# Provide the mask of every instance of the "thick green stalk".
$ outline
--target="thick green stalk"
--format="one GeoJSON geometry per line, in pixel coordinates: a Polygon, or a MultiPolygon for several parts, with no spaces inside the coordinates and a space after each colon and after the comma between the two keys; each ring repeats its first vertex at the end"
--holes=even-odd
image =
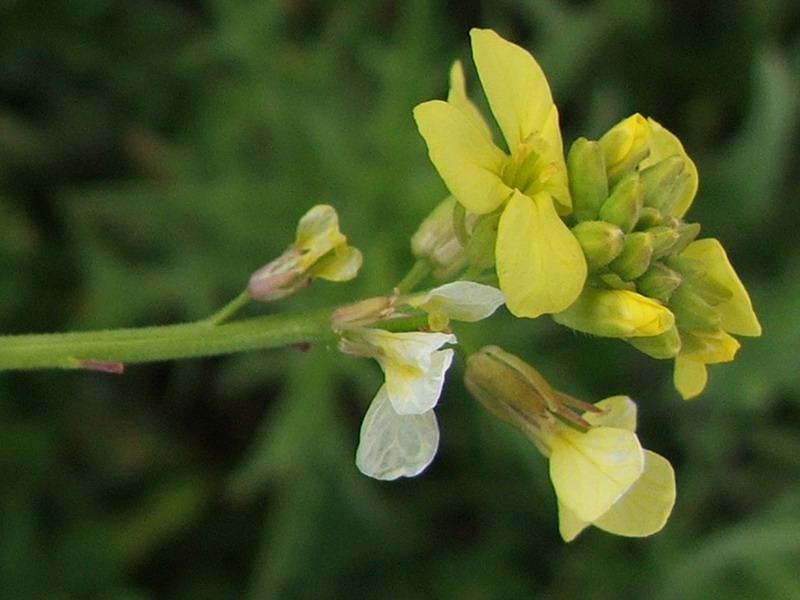
{"type": "Polygon", "coordinates": [[[208,321],[152,327],[64,333],[0,336],[0,370],[58,368],[86,368],[113,371],[121,371],[121,364],[218,355],[250,350],[273,348],[296,344],[335,339],[330,327],[331,308],[316,312],[291,315],[274,315],[249,318],[216,325],[208,321]]]}

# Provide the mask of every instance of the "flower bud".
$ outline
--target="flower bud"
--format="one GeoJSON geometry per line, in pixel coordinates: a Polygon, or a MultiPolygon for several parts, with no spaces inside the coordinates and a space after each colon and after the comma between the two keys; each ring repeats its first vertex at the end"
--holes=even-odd
{"type": "Polygon", "coordinates": [[[678,324],[681,328],[690,329],[706,329],[719,327],[720,317],[717,310],[704,300],[701,295],[697,293],[688,286],[682,284],[672,295],[669,302],[670,309],[674,312],[678,324]]]}
{"type": "Polygon", "coordinates": [[[646,119],[641,115],[637,113],[623,120],[602,136],[598,143],[603,151],[609,183],[613,185],[625,174],[635,169],[636,165],[649,155],[650,127],[646,119]]]}
{"type": "Polygon", "coordinates": [[[640,171],[641,179],[645,187],[645,195],[644,204],[655,208],[663,214],[670,214],[673,207],[682,196],[685,191],[686,180],[690,177],[685,167],[685,161],[680,155],[671,155],[640,171]]]}
{"type": "Polygon", "coordinates": [[[642,337],[659,335],[674,325],[674,317],[670,310],[655,300],[634,292],[623,290],[612,290],[587,287],[576,301],[566,310],[552,315],[554,320],[559,323],[576,330],[605,337],[642,337]]]}
{"type": "Polygon", "coordinates": [[[651,235],[646,232],[636,232],[626,235],[625,245],[622,251],[609,265],[610,268],[624,279],[631,281],[645,273],[649,266],[652,258],[653,250],[653,240],[651,235]]]}
{"type": "Polygon", "coordinates": [[[646,296],[659,300],[666,303],[672,294],[682,282],[683,278],[679,273],[667,267],[662,262],[653,262],[645,273],[636,280],[636,286],[638,291],[646,296]]]}
{"type": "Polygon", "coordinates": [[[689,244],[693,242],[700,231],[701,227],[699,223],[681,223],[676,227],[679,237],[672,247],[670,251],[675,254],[682,252],[689,244]]]}
{"type": "Polygon", "coordinates": [[[567,166],[569,174],[569,187],[572,198],[573,216],[579,222],[597,219],[599,208],[608,196],[608,183],[602,149],[597,142],[588,140],[584,138],[579,138],[572,144],[567,157],[567,166]]]}
{"type": "Polygon", "coordinates": [[[652,207],[647,206],[643,206],[640,212],[638,221],[635,227],[639,230],[646,230],[664,224],[665,218],[660,211],[652,207]]]}
{"type": "Polygon", "coordinates": [[[469,265],[474,269],[479,271],[492,268],[495,263],[495,248],[499,221],[502,211],[495,211],[495,212],[480,216],[475,223],[472,234],[467,245],[467,255],[469,265]]]}
{"type": "Polygon", "coordinates": [[[667,226],[651,227],[647,232],[652,237],[653,245],[653,250],[652,259],[657,259],[673,252],[673,248],[680,239],[680,234],[676,228],[667,226]]]}
{"type": "Polygon", "coordinates": [[[435,277],[445,278],[455,273],[467,263],[464,248],[456,236],[454,224],[454,210],[457,204],[456,198],[450,196],[440,203],[425,219],[411,238],[411,249],[415,257],[427,259],[433,267],[435,277]]]}
{"type": "Polygon", "coordinates": [[[640,337],[632,337],[625,340],[640,351],[656,359],[666,359],[676,357],[681,350],[682,346],[681,337],[677,327],[673,326],[661,334],[656,336],[640,337]]]}
{"type": "Polygon", "coordinates": [[[615,224],[627,233],[632,231],[638,220],[643,205],[644,195],[644,188],[636,172],[632,172],[625,175],[613,188],[610,195],[600,208],[599,213],[599,219],[615,224]]]}
{"type": "Polygon", "coordinates": [[[572,232],[582,247],[589,269],[594,270],[606,265],[619,255],[625,244],[625,236],[622,230],[614,224],[603,221],[582,221],[572,228],[572,232]]]}

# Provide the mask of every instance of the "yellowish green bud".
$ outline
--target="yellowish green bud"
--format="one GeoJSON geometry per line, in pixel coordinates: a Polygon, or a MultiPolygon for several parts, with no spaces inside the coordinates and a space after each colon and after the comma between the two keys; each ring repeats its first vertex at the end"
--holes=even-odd
{"type": "Polygon", "coordinates": [[[475,223],[472,234],[467,245],[467,252],[468,262],[473,269],[480,270],[491,269],[495,264],[495,246],[499,222],[502,212],[499,210],[489,214],[480,216],[475,223]]]}
{"type": "Polygon", "coordinates": [[[640,210],[639,219],[637,223],[636,228],[640,230],[645,230],[656,226],[660,226],[664,224],[665,218],[660,211],[652,207],[645,206],[640,210]]]}
{"type": "Polygon", "coordinates": [[[590,141],[585,138],[579,138],[572,144],[567,157],[567,166],[569,174],[569,186],[572,199],[574,218],[579,222],[597,219],[599,209],[608,196],[608,184],[604,159],[602,150],[597,141],[590,141]]]}
{"type": "Polygon", "coordinates": [[[654,207],[664,214],[671,214],[671,209],[680,198],[685,190],[685,181],[690,177],[685,167],[686,163],[685,159],[676,154],[663,159],[641,171],[641,180],[645,187],[645,205],[654,207]]]}
{"type": "Polygon", "coordinates": [[[571,229],[583,250],[589,269],[594,270],[606,265],[619,255],[625,244],[625,235],[621,229],[614,224],[603,221],[582,221],[571,229]]]}
{"type": "Polygon", "coordinates": [[[466,265],[466,254],[463,246],[457,237],[454,225],[454,210],[458,204],[455,198],[451,196],[442,201],[421,224],[411,239],[411,249],[415,257],[428,260],[433,267],[434,275],[438,278],[445,278],[451,276],[466,265]]]}
{"type": "Polygon", "coordinates": [[[681,337],[678,331],[677,327],[673,326],[662,334],[655,336],[626,338],[629,343],[642,352],[656,359],[666,359],[676,357],[681,350],[682,346],[681,337]]]}
{"type": "Polygon", "coordinates": [[[644,187],[639,179],[638,173],[632,172],[625,175],[613,188],[610,195],[600,208],[599,213],[599,219],[615,224],[627,233],[631,232],[639,219],[644,199],[644,187]]]}
{"type": "Polygon", "coordinates": [[[612,290],[587,287],[578,299],[566,310],[553,315],[554,321],[573,329],[595,335],[606,337],[642,337],[658,335],[669,329],[674,323],[674,316],[669,309],[657,301],[637,293],[625,290],[612,290]]]}
{"type": "Polygon", "coordinates": [[[653,262],[645,273],[636,280],[636,286],[638,291],[646,296],[657,299],[666,303],[683,280],[681,274],[667,267],[662,262],[653,262]]]}
{"type": "Polygon", "coordinates": [[[632,281],[645,273],[649,266],[653,255],[653,240],[651,235],[646,232],[636,232],[626,235],[625,245],[622,251],[609,265],[610,269],[619,274],[622,279],[632,281]]]}
{"type": "Polygon", "coordinates": [[[674,312],[678,324],[681,328],[696,329],[707,329],[720,327],[720,318],[718,311],[687,285],[681,285],[672,295],[669,302],[670,309],[674,312]]]}
{"type": "Polygon", "coordinates": [[[652,237],[653,245],[653,253],[652,258],[657,259],[673,252],[674,247],[680,239],[680,234],[676,228],[667,226],[659,226],[648,229],[647,233],[652,237]]]}
{"type": "Polygon", "coordinates": [[[603,152],[609,181],[612,186],[625,174],[634,170],[637,165],[650,154],[649,142],[651,134],[650,127],[646,119],[641,115],[637,113],[625,119],[616,125],[601,137],[599,144],[603,152]]]}
{"type": "Polygon", "coordinates": [[[701,227],[699,223],[681,223],[676,227],[679,237],[671,249],[671,253],[681,253],[689,244],[695,240],[700,231],[701,227]]]}
{"type": "Polygon", "coordinates": [[[596,287],[631,291],[633,292],[637,291],[636,282],[623,280],[618,274],[611,271],[606,271],[595,274],[596,281],[592,283],[597,284],[596,287]]]}

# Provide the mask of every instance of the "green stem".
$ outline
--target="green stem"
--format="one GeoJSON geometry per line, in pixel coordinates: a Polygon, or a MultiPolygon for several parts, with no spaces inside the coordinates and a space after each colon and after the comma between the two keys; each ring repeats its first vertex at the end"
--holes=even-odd
{"type": "Polygon", "coordinates": [[[247,304],[252,298],[247,290],[245,290],[238,296],[221,309],[212,315],[200,321],[208,325],[216,326],[227,320],[247,304]]]}
{"type": "Polygon", "coordinates": [[[273,315],[243,319],[215,326],[209,321],[152,327],[65,333],[0,336],[0,370],[55,368],[86,368],[119,372],[123,363],[133,363],[226,354],[249,350],[265,349],[316,341],[334,341],[334,335],[330,327],[331,308],[316,312],[291,315],[273,315]]]}
{"type": "Polygon", "coordinates": [[[420,259],[415,262],[411,269],[397,285],[396,287],[400,294],[406,294],[414,290],[431,272],[431,267],[430,262],[424,259],[420,259]]]}

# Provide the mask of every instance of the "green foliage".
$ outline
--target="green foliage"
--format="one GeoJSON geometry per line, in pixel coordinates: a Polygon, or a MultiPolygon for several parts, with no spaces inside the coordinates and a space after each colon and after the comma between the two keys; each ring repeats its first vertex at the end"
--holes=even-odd
{"type": "Polygon", "coordinates": [[[638,399],[641,441],[673,461],[678,477],[678,504],[664,532],[635,542],[589,530],[569,546],[558,539],[555,503],[542,459],[521,435],[500,423],[469,398],[454,367],[438,411],[443,439],[433,467],[415,480],[387,484],[364,479],[352,464],[360,420],[381,379],[376,366],[324,347],[129,368],[122,377],[96,373],[6,373],[0,379],[0,592],[2,598],[398,598],[784,598],[796,598],[800,555],[800,385],[794,352],[798,332],[800,244],[791,224],[800,218],[796,164],[800,95],[800,11],[793,0],[746,0],[736,3],[603,0],[506,0],[494,3],[411,0],[136,2],[11,2],[0,5],[0,317],[4,333],[167,323],[206,316],[240,291],[250,274],[291,244],[296,221],[312,204],[335,204],[349,240],[365,252],[361,277],[343,286],[318,282],[312,292],[276,303],[274,311],[320,307],[390,290],[411,264],[407,239],[445,193],[412,122],[412,106],[443,94],[451,59],[467,59],[469,26],[491,27],[532,51],[549,77],[569,145],[578,134],[594,138],[635,110],[655,118],[679,136],[700,170],[700,194],[688,216],[722,241],[752,295],[765,335],[745,343],[735,364],[712,366],[709,388],[688,405],[670,388],[671,365],[648,359],[620,342],[580,337],[544,319],[520,323],[504,316],[459,330],[462,341],[499,344],[527,359],[557,387],[588,401],[624,392],[638,399]]]}

